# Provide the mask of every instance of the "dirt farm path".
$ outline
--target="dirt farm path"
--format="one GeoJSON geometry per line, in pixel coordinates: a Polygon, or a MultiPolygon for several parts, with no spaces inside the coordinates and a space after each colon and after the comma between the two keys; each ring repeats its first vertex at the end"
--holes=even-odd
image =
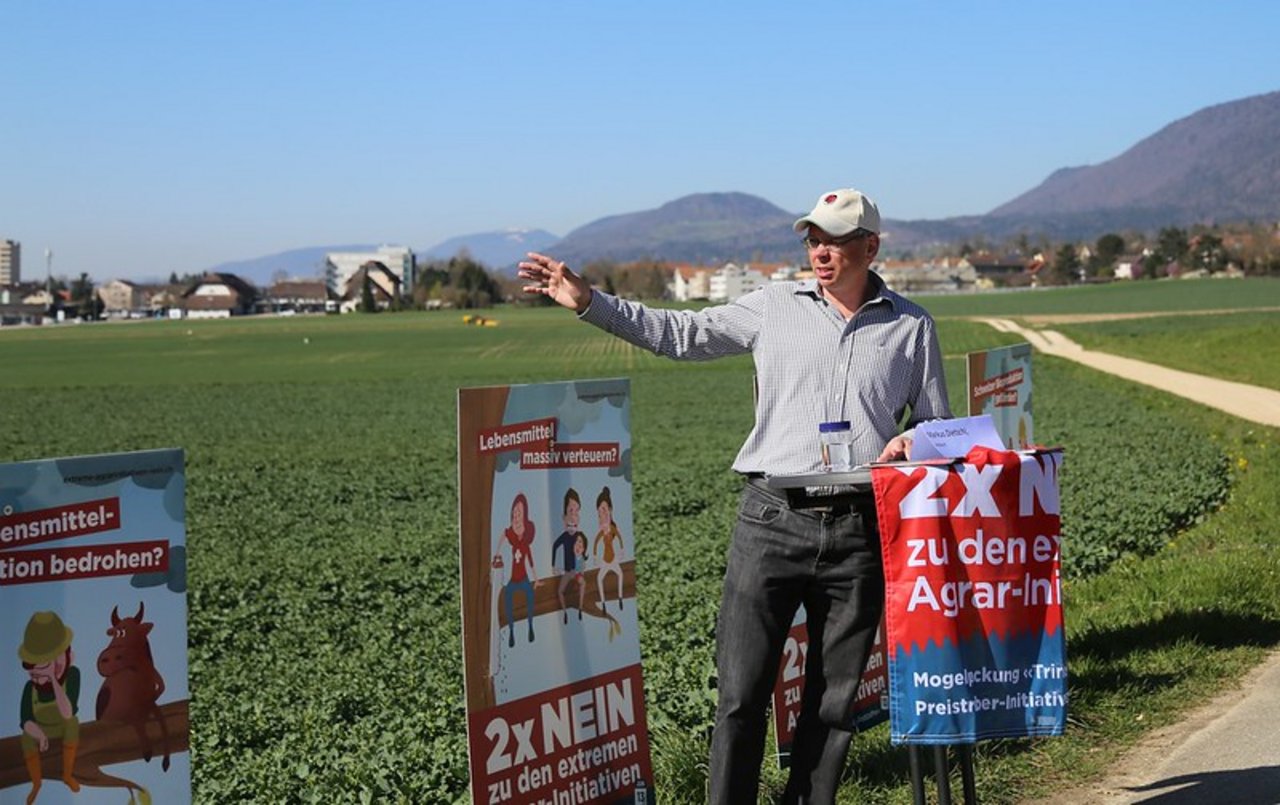
{"type": "MultiPolygon", "coordinates": [[[[979,319],[1000,331],[1016,333],[1026,339],[1038,351],[1077,362],[1097,370],[1117,375],[1206,405],[1244,419],[1266,425],[1280,427],[1280,391],[1177,370],[1109,353],[1087,350],[1055,330],[1037,330],[1024,328],[1009,319],[979,319]]],[[[1102,320],[1096,316],[1089,320],[1102,320]]]]}
{"type": "MultiPolygon", "coordinates": [[[[1280,650],[1242,678],[1240,686],[1191,711],[1182,721],[1151,733],[1130,750],[1102,779],[1037,801],[1034,805],[1115,805],[1137,803],[1168,805],[1220,805],[1243,803],[1280,803],[1280,650]]],[[[1087,350],[1055,331],[1027,329],[1007,319],[979,319],[998,330],[1020,334],[1040,352],[1061,357],[1199,402],[1247,420],[1280,427],[1280,391],[1175,370],[1107,353],[1087,350]]],[[[1088,320],[1102,320],[1101,314],[1088,320]]]]}

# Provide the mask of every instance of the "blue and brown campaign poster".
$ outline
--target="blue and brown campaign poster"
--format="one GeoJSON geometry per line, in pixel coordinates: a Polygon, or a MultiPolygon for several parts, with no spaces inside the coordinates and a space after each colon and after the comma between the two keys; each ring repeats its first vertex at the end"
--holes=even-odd
{"type": "MultiPolygon", "coordinates": [[[[805,608],[801,606],[797,611],[785,642],[772,697],[773,720],[779,767],[789,767],[791,746],[799,717],[805,682],[809,641],[805,608]]],[[[850,729],[865,730],[887,719],[889,713],[887,669],[883,638],[884,628],[882,621],[861,678],[848,723],[850,729]]]]}
{"type": "Polygon", "coordinates": [[[463,647],[472,796],[475,803],[635,803],[642,805],[655,801],[645,715],[635,588],[635,532],[633,525],[629,382],[620,379],[461,389],[458,399],[461,572],[463,647]]]}
{"type": "Polygon", "coordinates": [[[187,802],[191,799],[188,731],[185,514],[183,453],[179,450],[152,451],[0,464],[0,704],[10,716],[0,722],[0,803],[54,803],[187,802]]]}
{"type": "Polygon", "coordinates": [[[1059,450],[1020,452],[974,447],[965,460],[949,465],[883,465],[872,468],[879,517],[886,582],[885,638],[889,661],[891,740],[896,743],[937,744],[964,743],[993,738],[1059,735],[1066,725],[1067,679],[1060,570],[1059,450]]]}
{"type": "Polygon", "coordinates": [[[989,413],[1006,449],[1026,448],[1034,444],[1032,407],[1031,364],[1032,350],[1030,344],[1021,344],[967,353],[968,415],[975,416],[989,413]]]}

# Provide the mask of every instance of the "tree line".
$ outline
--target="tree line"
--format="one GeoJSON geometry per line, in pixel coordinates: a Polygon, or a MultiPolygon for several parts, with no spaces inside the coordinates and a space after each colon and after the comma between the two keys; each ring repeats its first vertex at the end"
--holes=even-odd
{"type": "MultiPolygon", "coordinates": [[[[414,308],[446,307],[468,309],[489,307],[501,302],[525,305],[549,305],[544,296],[525,294],[522,282],[517,277],[495,274],[463,250],[452,258],[431,260],[419,265],[417,282],[412,290],[411,303],[414,308]]],[[[658,299],[664,297],[673,269],[663,261],[648,260],[629,263],[600,260],[586,263],[579,270],[592,284],[608,292],[631,298],[658,299]]]]}
{"type": "Polygon", "coordinates": [[[1119,260],[1129,258],[1133,279],[1174,277],[1195,271],[1215,273],[1233,268],[1249,276],[1280,276],[1280,224],[1237,224],[1233,225],[1161,228],[1155,235],[1140,232],[1108,233],[1091,242],[1054,242],[1043,236],[1018,235],[993,245],[980,237],[961,243],[959,255],[971,259],[980,254],[994,252],[1027,257],[1028,264],[1034,264],[1037,283],[1051,285],[1113,278],[1119,260]]]}

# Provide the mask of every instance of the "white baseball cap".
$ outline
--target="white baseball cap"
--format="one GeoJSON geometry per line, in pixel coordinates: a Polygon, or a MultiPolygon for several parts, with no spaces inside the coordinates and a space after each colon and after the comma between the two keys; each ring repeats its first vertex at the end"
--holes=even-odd
{"type": "Polygon", "coordinates": [[[859,228],[880,234],[880,213],[874,202],[862,193],[854,189],[845,188],[830,191],[821,195],[810,213],[796,221],[793,228],[797,232],[803,232],[812,224],[833,237],[842,237],[859,228]]]}

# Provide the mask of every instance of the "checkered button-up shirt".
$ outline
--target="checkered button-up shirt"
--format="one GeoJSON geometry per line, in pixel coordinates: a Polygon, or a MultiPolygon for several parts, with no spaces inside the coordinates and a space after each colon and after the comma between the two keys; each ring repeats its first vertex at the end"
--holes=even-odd
{"type": "Polygon", "coordinates": [[[950,417],[940,350],[933,320],[924,309],[888,289],[876,274],[869,273],[872,297],[847,321],[823,297],[815,280],[771,283],[730,303],[694,311],[651,308],[595,290],[583,319],[635,345],[673,359],[704,360],[752,352],[757,378],[755,423],[732,466],[739,473],[802,474],[821,470],[820,422],[850,420],[855,464],[874,461],[894,435],[905,412],[910,409],[909,427],[926,420],[950,417]]]}

